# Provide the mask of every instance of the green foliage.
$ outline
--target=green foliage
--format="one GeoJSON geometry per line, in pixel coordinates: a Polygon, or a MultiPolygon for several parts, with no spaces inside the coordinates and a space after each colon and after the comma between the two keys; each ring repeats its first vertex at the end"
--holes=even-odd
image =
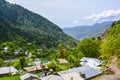
{"type": "Polygon", "coordinates": [[[10,77],[6,77],[0,78],[0,80],[20,80],[20,76],[8,76],[10,77]]]}
{"type": "Polygon", "coordinates": [[[98,57],[100,55],[99,52],[100,47],[99,47],[101,43],[99,40],[89,39],[91,38],[85,38],[85,39],[81,41],[76,49],[78,52],[79,50],[87,57],[98,57]]]}
{"type": "Polygon", "coordinates": [[[49,69],[53,69],[53,71],[59,71],[59,65],[57,64],[55,60],[51,61],[48,65],[49,69]]]}
{"type": "Polygon", "coordinates": [[[25,57],[20,57],[19,60],[21,68],[23,69],[25,69],[23,68],[27,66],[27,62],[25,57]]]}
{"type": "Polygon", "coordinates": [[[13,65],[15,68],[20,70],[21,68],[22,70],[21,65],[19,60],[15,60],[13,65]]]}
{"type": "Polygon", "coordinates": [[[54,60],[52,59],[57,60],[57,58],[56,54],[51,54],[47,56],[46,59],[50,60],[54,60]]]}
{"type": "Polygon", "coordinates": [[[0,51],[0,58],[3,58],[4,56],[4,52],[0,51]]]}
{"type": "Polygon", "coordinates": [[[69,55],[67,58],[67,59],[70,63],[70,67],[76,67],[80,66],[79,61],[81,60],[79,59],[78,59],[72,55],[69,55]]]}
{"type": "Polygon", "coordinates": [[[36,57],[36,55],[32,55],[31,58],[34,60],[36,57]]]}
{"type": "MultiPolygon", "coordinates": [[[[118,21],[113,23],[111,28],[107,30],[107,36],[105,42],[103,42],[101,46],[101,50],[102,56],[105,56],[108,57],[116,55],[119,59],[120,55],[120,20],[118,21]]],[[[105,58],[106,57],[104,57],[104,58],[105,58]]]]}
{"type": "Polygon", "coordinates": [[[119,80],[120,80],[120,78],[116,79],[119,80]]]}
{"type": "Polygon", "coordinates": [[[67,58],[67,60],[71,63],[77,62],[75,61],[77,60],[73,55],[69,55],[67,58]]]}
{"type": "Polygon", "coordinates": [[[70,37],[64,33],[63,32],[59,27],[45,18],[26,9],[18,5],[7,3],[9,2],[4,1],[0,1],[0,39],[1,37],[0,42],[13,41],[17,43],[18,45],[22,46],[26,44],[27,43],[32,43],[38,46],[45,48],[57,47],[59,45],[57,44],[63,43],[67,46],[65,47],[72,47],[76,46],[77,41],[70,37]]]}
{"type": "Polygon", "coordinates": [[[0,59],[0,67],[2,67],[4,63],[2,59],[0,59]]]}
{"type": "Polygon", "coordinates": [[[58,57],[60,58],[64,58],[65,52],[64,54],[64,49],[62,44],[59,44],[58,47],[59,52],[58,53],[58,57]]]}

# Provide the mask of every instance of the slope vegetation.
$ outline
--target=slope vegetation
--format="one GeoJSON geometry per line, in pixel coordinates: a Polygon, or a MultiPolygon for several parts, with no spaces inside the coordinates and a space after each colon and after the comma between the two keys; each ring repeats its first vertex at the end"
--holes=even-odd
{"type": "Polygon", "coordinates": [[[69,46],[75,46],[76,44],[76,40],[72,38],[67,35],[56,25],[45,18],[24,8],[18,5],[14,4],[9,4],[11,3],[4,1],[6,0],[0,0],[0,42],[11,41],[17,41],[19,40],[20,42],[23,41],[31,43],[35,43],[33,44],[38,45],[49,48],[50,47],[56,47],[58,44],[63,43],[69,46]]]}

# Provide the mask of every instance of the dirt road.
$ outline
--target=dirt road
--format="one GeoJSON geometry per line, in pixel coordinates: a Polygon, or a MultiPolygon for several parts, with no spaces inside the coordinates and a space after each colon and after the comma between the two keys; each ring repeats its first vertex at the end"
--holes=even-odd
{"type": "Polygon", "coordinates": [[[99,80],[118,80],[116,79],[120,78],[120,71],[117,67],[118,61],[117,63],[117,59],[113,59],[111,65],[110,66],[111,70],[116,74],[112,75],[106,75],[102,76],[99,80]]]}

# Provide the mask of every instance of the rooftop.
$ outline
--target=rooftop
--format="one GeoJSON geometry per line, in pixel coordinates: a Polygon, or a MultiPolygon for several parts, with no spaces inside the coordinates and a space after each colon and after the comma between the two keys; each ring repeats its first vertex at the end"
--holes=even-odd
{"type": "Polygon", "coordinates": [[[5,74],[12,73],[16,73],[17,71],[14,67],[10,66],[11,67],[0,67],[0,75],[5,74]]]}
{"type": "Polygon", "coordinates": [[[24,70],[26,70],[28,72],[33,72],[37,70],[41,70],[42,69],[40,65],[36,65],[36,66],[29,67],[25,67],[24,70]]]}
{"type": "Polygon", "coordinates": [[[79,61],[84,62],[86,62],[83,64],[87,64],[85,63],[87,62],[90,61],[88,62],[93,62],[97,64],[98,65],[104,64],[102,63],[104,62],[96,58],[92,58],[84,57],[79,61]]]}
{"type": "Polygon", "coordinates": [[[30,77],[38,79],[39,77],[37,75],[29,73],[27,73],[20,77],[21,79],[22,80],[26,80],[28,78],[32,78],[30,77]]]}
{"type": "Polygon", "coordinates": [[[54,75],[50,75],[45,77],[40,78],[40,80],[63,80],[60,76],[54,75]]]}
{"type": "Polygon", "coordinates": [[[69,62],[65,59],[58,59],[59,64],[67,64],[69,62]]]}
{"type": "Polygon", "coordinates": [[[65,80],[84,80],[80,75],[80,73],[76,72],[70,72],[72,73],[68,73],[60,76],[65,80]]]}
{"type": "MultiPolygon", "coordinates": [[[[84,79],[88,79],[97,75],[101,74],[102,72],[98,70],[92,68],[88,66],[82,66],[84,67],[71,68],[71,69],[59,72],[58,71],[58,75],[62,76],[62,75],[74,72],[83,73],[85,73],[85,77],[87,77],[84,79]]],[[[74,74],[73,73],[73,75],[74,75],[74,74]]]]}

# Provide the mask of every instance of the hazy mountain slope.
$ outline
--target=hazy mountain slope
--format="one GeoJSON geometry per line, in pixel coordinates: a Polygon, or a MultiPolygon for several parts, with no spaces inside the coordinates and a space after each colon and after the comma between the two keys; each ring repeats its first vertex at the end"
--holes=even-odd
{"type": "Polygon", "coordinates": [[[97,23],[91,26],[79,26],[71,28],[63,28],[63,31],[67,34],[79,40],[80,40],[86,37],[96,37],[100,36],[104,33],[106,29],[110,27],[112,23],[112,21],[106,21],[108,22],[98,23],[97,23]]]}
{"type": "Polygon", "coordinates": [[[0,40],[1,42],[6,41],[10,41],[17,40],[21,39],[26,41],[27,42],[31,42],[37,45],[41,45],[42,47],[44,44],[44,47],[56,47],[59,43],[63,43],[70,46],[75,46],[76,44],[76,40],[72,38],[67,35],[56,25],[45,18],[24,8],[18,5],[12,4],[9,3],[4,0],[0,0],[0,40]]]}

